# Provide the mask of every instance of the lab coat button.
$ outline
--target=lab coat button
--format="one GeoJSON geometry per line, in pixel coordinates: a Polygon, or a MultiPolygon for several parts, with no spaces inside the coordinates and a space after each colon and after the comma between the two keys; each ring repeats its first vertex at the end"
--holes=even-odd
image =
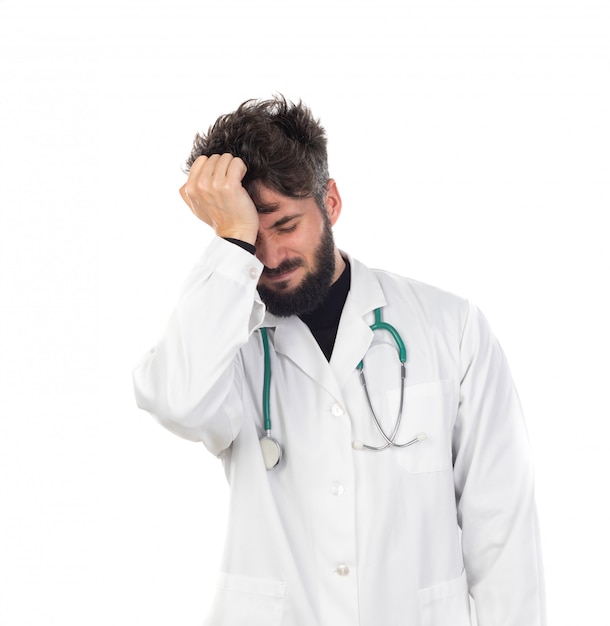
{"type": "Polygon", "coordinates": [[[349,567],[345,564],[339,564],[336,569],[336,573],[340,576],[344,577],[349,575],[349,567]]]}
{"type": "Polygon", "coordinates": [[[331,411],[334,416],[341,416],[345,413],[344,412],[343,408],[337,403],[336,403],[332,406],[331,411]]]}
{"type": "Polygon", "coordinates": [[[259,276],[259,271],[256,267],[252,267],[249,271],[250,278],[255,279],[257,279],[259,276]]]}
{"type": "Polygon", "coordinates": [[[331,486],[331,493],[336,496],[342,496],[345,492],[345,490],[342,484],[338,482],[333,482],[331,486]]]}

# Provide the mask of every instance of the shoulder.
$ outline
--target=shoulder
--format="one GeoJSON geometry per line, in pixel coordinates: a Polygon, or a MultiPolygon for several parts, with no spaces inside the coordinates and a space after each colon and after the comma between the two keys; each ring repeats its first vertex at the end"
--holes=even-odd
{"type": "Polygon", "coordinates": [[[395,311],[399,318],[406,318],[415,323],[419,322],[422,326],[438,327],[461,334],[464,328],[476,309],[466,298],[443,289],[388,270],[370,268],[356,259],[350,258],[352,273],[351,295],[358,304],[360,311],[365,312],[381,306],[386,308],[389,313],[395,311]]]}
{"type": "Polygon", "coordinates": [[[447,316],[463,319],[468,315],[472,305],[466,298],[436,286],[405,276],[390,271],[379,269],[370,269],[386,296],[389,305],[406,306],[428,317],[447,316]]]}

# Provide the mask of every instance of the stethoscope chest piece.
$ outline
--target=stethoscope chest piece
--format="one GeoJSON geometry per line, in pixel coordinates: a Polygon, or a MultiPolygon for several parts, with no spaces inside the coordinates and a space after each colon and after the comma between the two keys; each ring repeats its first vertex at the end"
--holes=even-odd
{"type": "Polygon", "coordinates": [[[260,328],[264,354],[264,373],[263,396],[263,410],[265,435],[259,439],[262,454],[265,466],[267,470],[271,470],[277,466],[282,458],[282,449],[278,441],[271,437],[270,395],[271,368],[267,328],[260,328]]]}
{"type": "MultiPolygon", "coordinates": [[[[364,390],[366,399],[370,409],[373,421],[383,440],[382,444],[377,446],[369,445],[359,441],[354,441],[352,445],[354,449],[380,451],[390,448],[404,448],[426,439],[425,433],[420,433],[410,440],[400,444],[396,440],[400,429],[403,411],[406,373],[405,365],[407,358],[407,353],[405,345],[398,331],[391,325],[382,321],[381,308],[374,310],[375,319],[374,324],[370,326],[372,331],[383,330],[389,332],[395,341],[400,362],[401,384],[400,403],[394,427],[390,432],[386,431],[376,414],[368,392],[363,360],[357,365],[364,390]]],[[[271,435],[270,399],[271,363],[267,327],[260,328],[264,360],[263,389],[262,399],[263,421],[265,435],[259,439],[262,455],[266,469],[271,470],[279,465],[282,458],[282,449],[279,443],[271,435]]]]}
{"type": "Polygon", "coordinates": [[[275,439],[268,435],[265,435],[259,440],[264,463],[267,470],[270,470],[276,467],[282,459],[282,450],[280,444],[275,439]]]}

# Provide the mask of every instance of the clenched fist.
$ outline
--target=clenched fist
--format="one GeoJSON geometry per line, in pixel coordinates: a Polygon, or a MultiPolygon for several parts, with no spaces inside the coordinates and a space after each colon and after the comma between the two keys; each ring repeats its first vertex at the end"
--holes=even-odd
{"type": "Polygon", "coordinates": [[[218,236],[238,239],[255,245],[259,226],[258,214],[252,200],[242,184],[247,168],[242,159],[227,153],[222,155],[216,154],[209,157],[201,156],[196,159],[191,168],[187,182],[180,189],[181,196],[195,215],[213,228],[218,236]]]}

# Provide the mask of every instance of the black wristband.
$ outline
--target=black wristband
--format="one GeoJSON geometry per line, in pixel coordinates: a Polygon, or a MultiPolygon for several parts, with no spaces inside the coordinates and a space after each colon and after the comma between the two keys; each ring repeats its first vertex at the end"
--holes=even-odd
{"type": "Polygon", "coordinates": [[[255,254],[256,250],[255,246],[247,242],[237,239],[225,237],[224,239],[236,245],[249,252],[253,255],[255,254]]]}

